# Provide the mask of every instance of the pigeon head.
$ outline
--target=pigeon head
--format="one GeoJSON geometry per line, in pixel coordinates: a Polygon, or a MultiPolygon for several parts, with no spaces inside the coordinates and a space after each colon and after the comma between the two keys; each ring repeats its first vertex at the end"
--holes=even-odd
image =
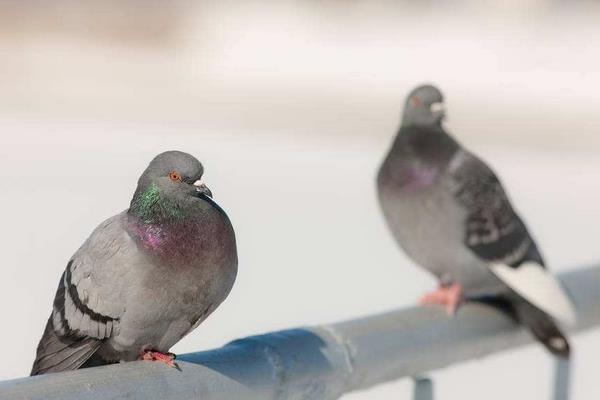
{"type": "Polygon", "coordinates": [[[204,171],[202,164],[192,155],[178,151],[167,151],[156,156],[150,163],[139,179],[137,188],[131,203],[130,210],[143,217],[178,214],[192,198],[205,196],[212,197],[212,193],[205,184],[200,181],[204,171]]]}
{"type": "Polygon", "coordinates": [[[443,106],[443,96],[439,89],[431,85],[423,85],[414,89],[408,96],[406,100],[403,117],[402,126],[426,126],[439,125],[445,116],[445,112],[443,106]]]}

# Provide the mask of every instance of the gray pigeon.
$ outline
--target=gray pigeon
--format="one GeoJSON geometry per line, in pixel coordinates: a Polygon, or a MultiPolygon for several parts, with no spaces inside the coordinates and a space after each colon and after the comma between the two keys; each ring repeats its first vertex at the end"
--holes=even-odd
{"type": "Polygon", "coordinates": [[[155,157],[141,176],[129,209],[102,222],[69,261],[59,283],[51,314],[39,344],[31,376],[137,359],[158,360],[175,367],[170,348],[211,314],[230,292],[237,274],[237,255],[234,231],[226,214],[212,199],[212,194],[200,180],[203,174],[203,165],[191,155],[177,151],[167,151],[155,157]]]}
{"type": "Polygon", "coordinates": [[[556,321],[572,325],[575,320],[575,311],[568,297],[556,279],[548,272],[537,246],[520,217],[513,208],[500,182],[494,173],[484,162],[462,147],[443,129],[442,122],[444,118],[443,97],[438,89],[428,84],[414,89],[406,100],[401,127],[379,171],[377,182],[380,204],[389,227],[400,246],[415,262],[435,275],[441,284],[438,290],[421,298],[424,304],[443,304],[452,315],[463,298],[475,298],[499,300],[553,353],[565,357],[569,356],[569,343],[557,326],[556,321]]]}

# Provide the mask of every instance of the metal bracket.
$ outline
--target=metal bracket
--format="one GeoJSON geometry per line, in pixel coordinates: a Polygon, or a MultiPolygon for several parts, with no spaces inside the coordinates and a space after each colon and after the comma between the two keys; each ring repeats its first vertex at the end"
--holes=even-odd
{"type": "Polygon", "coordinates": [[[431,379],[427,377],[414,377],[414,381],[413,400],[433,400],[434,396],[433,389],[433,383],[431,379]]]}
{"type": "Polygon", "coordinates": [[[553,400],[568,400],[569,398],[570,381],[571,369],[571,360],[562,358],[556,357],[554,368],[554,385],[553,400]]]}

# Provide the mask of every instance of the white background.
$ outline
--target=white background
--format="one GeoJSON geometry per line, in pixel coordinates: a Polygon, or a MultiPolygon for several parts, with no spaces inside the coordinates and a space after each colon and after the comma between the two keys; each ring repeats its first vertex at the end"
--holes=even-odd
{"type": "MultiPolygon", "coordinates": [[[[3,256],[0,269],[3,355],[0,380],[27,375],[61,274],[70,256],[99,222],[127,207],[139,174],[154,155],[170,148],[195,154],[206,166],[205,180],[235,225],[241,260],[238,279],[230,297],[206,322],[173,349],[180,353],[219,346],[237,337],[292,327],[337,321],[413,304],[435,281],[403,256],[386,230],[375,200],[374,175],[398,125],[403,97],[416,83],[434,82],[447,94],[448,128],[463,143],[484,157],[498,172],[554,271],[564,271],[600,260],[600,158],[599,79],[600,7],[582,1],[570,6],[557,2],[506,2],[500,7],[483,2],[462,2],[444,6],[431,2],[418,8],[401,2],[266,2],[174,3],[168,9],[132,0],[84,6],[74,2],[49,2],[40,8],[27,2],[0,7],[0,183],[0,244],[3,256]]],[[[551,361],[539,345],[448,368],[435,374],[438,398],[485,399],[547,399],[551,390],[551,361]]],[[[600,352],[600,336],[597,329],[573,338],[576,361],[573,398],[584,400],[598,397],[596,363],[600,352]]],[[[344,397],[348,399],[396,399],[410,396],[410,382],[405,380],[344,397]]]]}

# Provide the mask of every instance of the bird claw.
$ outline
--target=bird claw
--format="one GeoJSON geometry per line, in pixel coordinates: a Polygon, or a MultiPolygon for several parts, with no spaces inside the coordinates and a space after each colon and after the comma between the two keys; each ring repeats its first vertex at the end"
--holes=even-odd
{"type": "Polygon", "coordinates": [[[455,315],[457,310],[463,299],[463,293],[462,288],[458,283],[454,283],[448,286],[440,286],[436,291],[426,294],[420,299],[420,303],[424,305],[442,305],[446,307],[447,315],[455,315]]]}
{"type": "Polygon", "coordinates": [[[164,353],[156,351],[148,350],[144,350],[140,356],[140,360],[151,361],[157,361],[165,364],[172,368],[180,370],[179,366],[175,361],[176,355],[168,352],[164,353]]]}

